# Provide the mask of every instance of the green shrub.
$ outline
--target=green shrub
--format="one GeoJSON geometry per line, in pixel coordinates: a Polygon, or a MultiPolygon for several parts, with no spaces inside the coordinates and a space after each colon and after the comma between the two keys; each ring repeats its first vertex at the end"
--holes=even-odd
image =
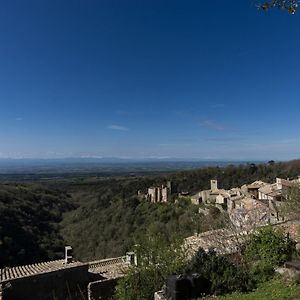
{"type": "Polygon", "coordinates": [[[249,241],[246,247],[245,252],[245,256],[246,260],[250,263],[259,262],[265,265],[269,265],[273,267],[281,265],[287,260],[290,259],[295,248],[295,243],[287,236],[282,232],[278,230],[276,231],[269,227],[260,229],[260,230],[250,235],[249,241]]]}
{"type": "Polygon", "coordinates": [[[250,273],[253,279],[257,282],[265,282],[271,279],[273,276],[275,272],[274,267],[268,264],[262,263],[263,262],[260,262],[253,264],[250,269],[250,273]]]}
{"type": "Polygon", "coordinates": [[[291,258],[295,245],[293,241],[281,231],[276,231],[269,227],[260,229],[260,230],[250,235],[249,241],[245,249],[244,257],[246,260],[250,269],[250,272],[255,280],[258,282],[264,282],[270,279],[274,274],[274,270],[276,266],[280,266],[287,260],[291,258]]]}
{"type": "Polygon", "coordinates": [[[197,273],[206,278],[211,282],[211,294],[219,295],[235,291],[239,291],[243,292],[248,291],[254,288],[254,283],[247,271],[244,267],[240,265],[238,266],[229,261],[229,259],[224,256],[219,255],[214,251],[205,252],[204,250],[200,248],[187,267],[186,272],[193,272],[197,273]]]}
{"type": "Polygon", "coordinates": [[[138,258],[138,266],[133,266],[118,283],[116,290],[115,298],[119,300],[144,300],[153,299],[155,292],[161,289],[165,283],[168,276],[183,272],[186,261],[184,252],[181,246],[181,241],[173,241],[170,245],[163,236],[150,234],[140,240],[135,250],[138,258]]]}

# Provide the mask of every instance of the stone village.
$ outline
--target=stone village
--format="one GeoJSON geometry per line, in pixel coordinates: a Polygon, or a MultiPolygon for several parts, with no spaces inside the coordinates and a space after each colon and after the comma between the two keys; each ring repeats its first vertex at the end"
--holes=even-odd
{"type": "MultiPolygon", "coordinates": [[[[0,269],[0,300],[35,299],[65,299],[69,297],[73,299],[110,299],[117,281],[123,276],[130,265],[138,264],[135,254],[131,252],[122,257],[112,258],[84,263],[73,260],[71,246],[66,246],[65,251],[65,258],[57,261],[43,262],[29,265],[0,269]]],[[[213,206],[224,212],[227,212],[236,230],[222,229],[213,230],[192,236],[185,239],[185,246],[189,255],[195,253],[200,246],[205,250],[212,248],[221,254],[230,254],[236,251],[235,243],[237,239],[243,239],[249,230],[253,229],[253,224],[257,227],[269,224],[273,226],[282,226],[294,239],[299,222],[285,220],[280,212],[280,207],[287,199],[292,188],[300,184],[300,178],[292,180],[277,178],[275,183],[266,183],[260,180],[227,190],[219,188],[217,180],[210,180],[210,189],[200,191],[193,195],[187,197],[187,193],[182,193],[178,196],[184,196],[190,199],[192,203],[199,206],[199,213],[207,214],[207,206],[213,206]]],[[[173,192],[172,182],[168,182],[166,186],[148,188],[147,194],[142,194],[139,190],[138,195],[147,201],[154,203],[168,203],[173,192]]],[[[162,299],[158,293],[155,299],[162,299]]]]}
{"type": "MultiPolygon", "coordinates": [[[[261,225],[270,224],[275,224],[284,221],[283,217],[280,213],[280,208],[287,199],[292,188],[300,184],[300,177],[292,180],[287,179],[277,178],[275,183],[268,183],[258,180],[240,187],[234,187],[228,190],[223,189],[218,187],[218,181],[214,179],[210,180],[210,189],[206,190],[202,190],[193,195],[189,196],[189,192],[183,192],[178,194],[177,198],[184,197],[190,200],[194,204],[199,206],[199,213],[207,214],[209,206],[213,206],[223,212],[227,212],[234,225],[238,227],[244,226],[248,223],[250,225],[254,222],[261,225]]],[[[166,186],[149,187],[148,191],[145,195],[138,191],[138,195],[153,203],[160,203],[169,202],[173,191],[172,183],[169,181],[166,186]]]]}

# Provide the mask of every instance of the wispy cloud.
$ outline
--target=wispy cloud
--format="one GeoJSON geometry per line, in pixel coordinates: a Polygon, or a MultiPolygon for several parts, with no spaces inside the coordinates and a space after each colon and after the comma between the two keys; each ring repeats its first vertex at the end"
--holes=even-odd
{"type": "MultiPolygon", "coordinates": [[[[183,119],[185,119],[197,126],[200,126],[213,131],[221,131],[232,132],[236,132],[240,131],[240,130],[232,126],[226,124],[226,125],[223,124],[215,121],[204,115],[202,117],[196,116],[196,112],[190,113],[192,112],[184,111],[179,111],[181,110],[175,111],[175,109],[172,113],[177,116],[183,119]]],[[[226,105],[219,103],[221,104],[213,104],[209,107],[212,109],[216,109],[220,108],[220,109],[226,105]]]]}
{"type": "Polygon", "coordinates": [[[189,112],[181,110],[172,110],[171,113],[177,116],[182,117],[191,117],[191,114],[189,112]]]}
{"type": "Polygon", "coordinates": [[[13,120],[18,121],[23,121],[23,118],[21,117],[17,117],[13,120]]]}
{"type": "Polygon", "coordinates": [[[236,142],[246,140],[244,137],[210,137],[202,139],[205,141],[214,142],[236,142]]]}
{"type": "Polygon", "coordinates": [[[219,131],[224,131],[226,128],[222,125],[211,120],[204,120],[200,122],[199,125],[208,129],[219,131]]]}
{"type": "Polygon", "coordinates": [[[158,144],[158,146],[163,147],[180,147],[178,146],[183,147],[190,147],[194,145],[191,143],[186,143],[182,142],[184,143],[162,143],[158,144]]]}
{"type": "Polygon", "coordinates": [[[115,125],[111,125],[107,126],[108,129],[122,131],[129,131],[129,128],[123,126],[117,125],[113,124],[115,125]]]}
{"type": "Polygon", "coordinates": [[[117,110],[115,113],[119,115],[122,115],[127,116],[133,114],[131,112],[124,110],[117,110]]]}
{"type": "Polygon", "coordinates": [[[211,104],[210,107],[212,109],[224,108],[226,106],[224,104],[220,103],[214,103],[216,104],[211,104]]]}

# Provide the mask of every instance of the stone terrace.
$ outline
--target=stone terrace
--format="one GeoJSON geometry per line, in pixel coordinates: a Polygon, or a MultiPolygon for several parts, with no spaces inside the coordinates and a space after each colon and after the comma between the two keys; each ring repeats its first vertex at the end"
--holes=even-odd
{"type": "Polygon", "coordinates": [[[128,268],[130,264],[126,261],[126,256],[121,257],[113,258],[112,258],[89,262],[89,272],[96,274],[100,274],[108,279],[113,279],[117,278],[122,277],[128,268]]]}

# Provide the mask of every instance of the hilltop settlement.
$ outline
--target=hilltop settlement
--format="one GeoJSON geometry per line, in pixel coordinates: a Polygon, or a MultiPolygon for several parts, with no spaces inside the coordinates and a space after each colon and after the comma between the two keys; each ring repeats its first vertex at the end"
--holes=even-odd
{"type": "MultiPolygon", "coordinates": [[[[208,214],[209,207],[213,206],[223,212],[227,212],[233,224],[238,227],[243,227],[254,224],[258,225],[275,224],[284,221],[284,217],[280,212],[280,207],[287,201],[293,187],[297,187],[300,182],[300,176],[296,179],[288,179],[276,178],[276,182],[268,183],[258,180],[248,184],[245,184],[240,187],[233,187],[228,190],[219,187],[216,179],[210,180],[210,189],[198,191],[196,194],[190,196],[188,192],[182,192],[178,194],[175,201],[179,201],[181,197],[189,199],[194,204],[199,206],[199,213],[208,214]]],[[[143,195],[139,190],[137,194],[152,203],[164,203],[170,201],[174,189],[170,180],[166,185],[149,187],[147,194],[143,195]]]]}
{"type": "MultiPolygon", "coordinates": [[[[208,214],[211,206],[228,216],[233,227],[214,229],[188,237],[184,241],[184,246],[187,252],[187,256],[192,257],[200,247],[206,252],[213,248],[216,253],[230,255],[238,251],[237,242],[242,243],[250,232],[257,228],[267,225],[280,226],[297,241],[296,232],[300,222],[286,220],[280,207],[289,199],[292,189],[300,184],[300,177],[293,179],[276,178],[275,182],[269,183],[259,180],[241,186],[224,189],[219,187],[219,182],[215,179],[210,180],[210,189],[200,190],[192,195],[187,192],[176,193],[176,189],[170,180],[166,185],[148,187],[146,194],[138,190],[138,196],[143,200],[154,204],[158,203],[167,204],[181,201],[182,198],[187,199],[197,206],[199,214],[208,214]]],[[[124,276],[129,268],[138,264],[136,253],[128,252],[125,256],[83,263],[73,259],[71,246],[67,246],[65,250],[65,258],[60,260],[0,269],[0,300],[29,299],[68,299],[69,295],[72,299],[108,299],[112,296],[118,280],[124,276]]],[[[155,299],[164,299],[158,293],[155,299]]]]}

